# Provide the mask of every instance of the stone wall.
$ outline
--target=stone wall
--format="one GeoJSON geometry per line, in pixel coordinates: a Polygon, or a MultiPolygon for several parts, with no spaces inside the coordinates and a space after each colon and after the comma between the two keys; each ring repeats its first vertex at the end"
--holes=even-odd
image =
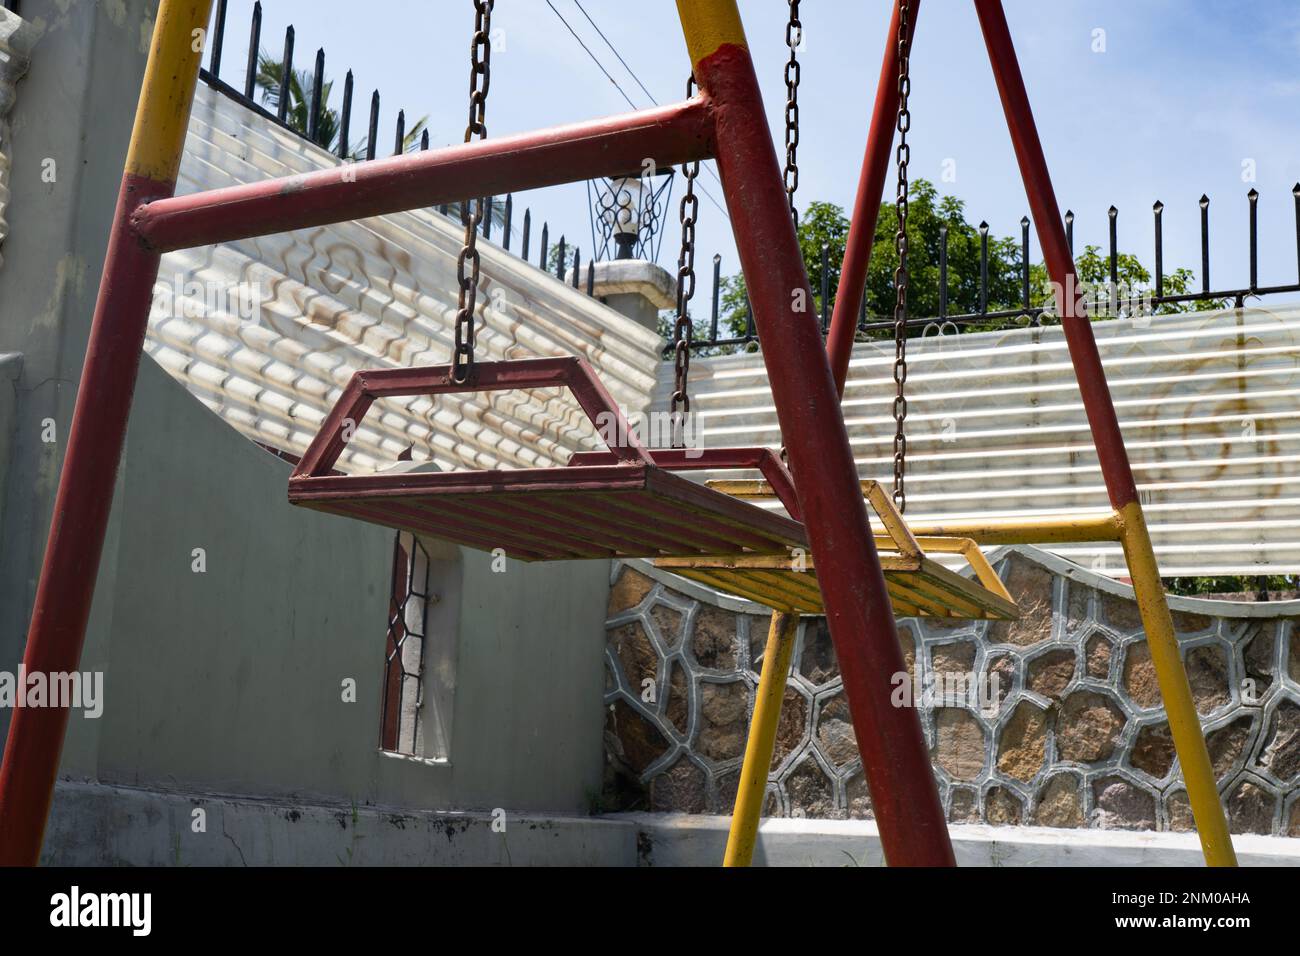
{"type": "MultiPolygon", "coordinates": [[[[1033,548],[1009,548],[992,556],[1023,614],[1015,623],[901,619],[900,636],[909,673],[921,683],[945,674],[997,679],[998,693],[987,707],[922,704],[920,712],[944,806],[951,822],[1147,830],[1190,830],[1192,819],[1131,588],[1033,548]]],[[[768,624],[766,609],[707,591],[636,561],[615,569],[607,622],[604,808],[726,814],[733,802],[768,624]]],[[[1300,638],[1291,637],[1300,602],[1253,604],[1173,598],[1175,626],[1234,832],[1300,836],[1300,638]]],[[[778,816],[871,817],[871,806],[825,619],[806,618],[786,688],[765,813],[778,816]]]]}

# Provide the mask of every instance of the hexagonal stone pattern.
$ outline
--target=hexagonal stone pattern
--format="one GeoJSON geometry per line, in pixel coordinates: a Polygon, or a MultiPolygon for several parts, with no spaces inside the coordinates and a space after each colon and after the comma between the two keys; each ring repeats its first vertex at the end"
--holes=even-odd
{"type": "Polygon", "coordinates": [[[1148,646],[1144,640],[1129,645],[1124,655],[1122,685],[1123,690],[1133,703],[1142,708],[1151,708],[1159,706],[1161,697],[1158,681],[1148,646]]]}
{"type": "Polygon", "coordinates": [[[1163,780],[1172,768],[1175,757],[1175,751],[1169,725],[1165,722],[1144,725],[1138,732],[1129,755],[1130,766],[1147,774],[1156,781],[1163,780]]]}
{"type": "Polygon", "coordinates": [[[786,777],[784,784],[794,808],[803,812],[797,815],[826,817],[835,816],[834,784],[810,752],[796,766],[786,777]]]}
{"type": "Polygon", "coordinates": [[[950,792],[949,798],[948,821],[954,823],[980,823],[980,813],[978,803],[978,793],[971,787],[953,787],[950,792]]]}
{"type": "Polygon", "coordinates": [[[1268,737],[1260,763],[1279,781],[1293,784],[1300,773],[1300,703],[1288,699],[1280,702],[1272,716],[1268,737]]]}
{"type": "Polygon", "coordinates": [[[1237,718],[1230,723],[1207,734],[1207,746],[1217,780],[1222,781],[1237,768],[1251,740],[1255,720],[1248,714],[1237,718]]]}
{"type": "MultiPolygon", "coordinates": [[[[973,684],[983,697],[974,703],[925,698],[916,702],[950,823],[1190,831],[1193,822],[1145,636],[1130,590],[1079,571],[1066,581],[1035,560],[1032,549],[1004,549],[998,568],[1023,613],[1017,622],[904,619],[897,626],[908,674],[922,687],[940,677],[973,684]]],[[[769,618],[763,608],[717,597],[639,561],[614,569],[606,625],[604,807],[729,815],[736,791],[769,618]]],[[[1258,605],[1205,614],[1205,602],[1175,602],[1172,611],[1190,683],[1233,832],[1300,836],[1300,634],[1300,614],[1270,616],[1258,605]]],[[[871,801],[830,635],[823,618],[804,619],[783,696],[764,814],[870,818],[871,801]]]]}
{"type": "Polygon", "coordinates": [[[1039,793],[1032,820],[1033,825],[1063,828],[1077,828],[1083,826],[1084,820],[1079,776],[1068,773],[1062,773],[1051,776],[1039,793]]]}
{"type": "Polygon", "coordinates": [[[1063,703],[1056,731],[1056,741],[1061,757],[1067,761],[1085,763],[1105,760],[1113,753],[1125,723],[1124,714],[1116,701],[1101,692],[1083,690],[1070,695],[1063,703]]]}
{"type": "Polygon", "coordinates": [[[1114,643],[1102,634],[1095,634],[1087,639],[1085,646],[1085,665],[1087,676],[1105,681],[1109,673],[1110,665],[1113,654],[1114,643]]]}
{"type": "Polygon", "coordinates": [[[1244,779],[1229,793],[1226,803],[1230,830],[1234,833],[1249,833],[1266,835],[1272,833],[1277,797],[1262,781],[1244,779]]]}
{"type": "Polygon", "coordinates": [[[1156,798],[1152,792],[1121,776],[1101,777],[1093,783],[1095,806],[1093,825],[1103,829],[1150,830],[1156,827],[1156,798]]]}
{"type": "Polygon", "coordinates": [[[833,766],[842,767],[857,759],[859,755],[854,731],[851,721],[847,700],[841,691],[820,705],[817,722],[817,741],[823,755],[833,766]]]}
{"type": "Polygon", "coordinates": [[[1019,619],[1008,622],[995,622],[988,626],[988,639],[990,643],[1029,646],[1051,637],[1053,620],[1058,611],[1053,605],[1052,574],[1043,568],[1013,553],[1002,570],[1002,578],[1008,592],[1017,603],[1021,613],[1019,619]]]}
{"type": "Polygon", "coordinates": [[[987,731],[973,712],[960,708],[946,707],[935,712],[935,721],[937,741],[934,750],[934,762],[946,771],[953,779],[967,781],[978,779],[984,766],[987,748],[987,731]]]}
{"type": "Polygon", "coordinates": [[[1041,769],[1045,760],[1049,722],[1048,712],[1027,699],[1018,704],[1001,732],[998,751],[997,768],[1002,773],[1026,783],[1031,782],[1041,769]]]}
{"type": "Polygon", "coordinates": [[[1054,649],[1038,655],[1028,660],[1027,686],[1031,691],[1047,698],[1060,700],[1074,676],[1078,654],[1076,649],[1054,649]]]}
{"type": "Polygon", "coordinates": [[[1017,825],[1022,822],[1024,810],[1023,800],[1012,790],[1002,786],[994,786],[987,791],[985,799],[985,818],[988,823],[994,825],[1017,825]]]}
{"type": "Polygon", "coordinates": [[[1198,712],[1204,715],[1209,714],[1229,703],[1231,696],[1229,682],[1227,657],[1222,647],[1215,645],[1204,645],[1190,650],[1185,657],[1185,666],[1198,712]]]}
{"type": "Polygon", "coordinates": [[[695,660],[701,667],[711,669],[735,669],[738,663],[737,654],[737,616],[717,608],[703,607],[696,614],[690,645],[695,660]]]}
{"type": "Polygon", "coordinates": [[[696,752],[714,761],[722,762],[742,756],[746,740],[750,707],[748,689],[742,680],[720,683],[702,681],[699,686],[701,726],[695,744],[696,752]]]}

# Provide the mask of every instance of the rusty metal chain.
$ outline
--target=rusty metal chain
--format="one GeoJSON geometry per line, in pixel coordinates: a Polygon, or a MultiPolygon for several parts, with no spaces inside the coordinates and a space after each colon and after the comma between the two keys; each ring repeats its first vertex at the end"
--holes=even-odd
{"type": "Polygon", "coordinates": [[[797,49],[802,40],[802,25],[799,16],[799,0],[788,0],[789,16],[786,28],[786,43],[790,52],[790,58],[786,64],[784,74],[787,96],[785,111],[785,140],[786,154],[783,178],[791,215],[797,226],[798,216],[794,199],[798,186],[798,176],[797,151],[799,143],[799,116],[798,91],[801,75],[800,65],[797,58],[797,49]]]}
{"type": "MultiPolygon", "coordinates": [[[[797,151],[799,143],[799,117],[798,92],[801,76],[801,68],[797,58],[797,50],[802,40],[802,25],[799,14],[799,0],[788,0],[789,12],[785,36],[786,44],[790,52],[790,57],[785,66],[784,75],[787,93],[785,112],[785,139],[786,153],[783,179],[791,216],[797,231],[798,215],[794,197],[798,187],[798,176],[797,151]]],[[[780,459],[788,465],[788,449],[783,441],[779,451],[780,459]]]]}
{"type": "Polygon", "coordinates": [[[897,43],[899,62],[898,85],[899,101],[897,123],[899,141],[896,151],[897,177],[896,198],[897,228],[895,239],[898,262],[894,275],[896,298],[894,313],[895,352],[894,379],[896,390],[893,409],[896,427],[893,445],[894,460],[893,499],[900,513],[906,509],[905,478],[906,448],[905,420],[907,413],[905,386],[907,375],[906,349],[908,290],[909,281],[907,224],[908,212],[908,167],[910,160],[910,148],[907,142],[907,133],[910,128],[908,101],[910,93],[910,52],[908,38],[909,1],[901,0],[897,43]]]}
{"type": "MultiPolygon", "coordinates": [[[[673,448],[685,448],[684,418],[690,413],[688,382],[692,326],[689,316],[689,302],[694,295],[696,282],[694,263],[695,249],[695,228],[699,205],[694,190],[694,183],[700,168],[699,161],[683,164],[682,170],[687,185],[679,206],[679,217],[681,229],[681,244],[678,261],[676,301],[676,317],[673,329],[674,351],[674,387],[670,407],[673,448]]],[[[693,73],[687,83],[687,100],[695,94],[695,79],[693,73]]]]}
{"type": "MultiPolygon", "coordinates": [[[[457,384],[465,384],[472,378],[474,362],[476,299],[480,273],[480,255],[476,247],[477,234],[483,215],[483,199],[464,199],[461,204],[461,219],[465,228],[463,246],[457,261],[459,291],[455,330],[452,378],[457,384]]],[[[491,14],[495,0],[474,0],[475,26],[471,46],[471,62],[468,122],[463,141],[467,143],[476,136],[480,139],[486,138],[485,110],[490,78],[491,42],[491,14]]]]}

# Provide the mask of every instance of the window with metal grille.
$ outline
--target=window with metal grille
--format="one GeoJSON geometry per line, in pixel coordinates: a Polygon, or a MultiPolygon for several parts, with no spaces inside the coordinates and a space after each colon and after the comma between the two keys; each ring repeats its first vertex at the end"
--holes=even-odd
{"type": "Polygon", "coordinates": [[[422,738],[424,697],[424,667],[429,605],[433,599],[430,594],[430,562],[428,553],[418,539],[405,531],[395,535],[383,678],[380,746],[385,750],[412,756],[425,756],[425,742],[422,738]]]}

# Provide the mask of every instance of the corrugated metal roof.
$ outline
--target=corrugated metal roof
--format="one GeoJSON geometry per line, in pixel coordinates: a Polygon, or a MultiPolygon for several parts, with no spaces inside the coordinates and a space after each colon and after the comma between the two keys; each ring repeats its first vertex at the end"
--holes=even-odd
{"type": "MultiPolygon", "coordinates": [[[[1285,306],[1093,323],[1163,572],[1170,575],[1300,573],[1300,491],[1293,487],[1300,455],[1300,306],[1285,306]]],[[[1080,512],[1105,513],[1109,507],[1062,331],[1051,327],[988,333],[929,335],[908,342],[908,518],[913,521],[1080,512]]],[[[706,447],[781,442],[760,354],[693,359],[691,380],[692,402],[706,447]]],[[[893,341],[856,346],[843,405],[861,476],[890,480],[892,475],[893,341]]],[[[1113,576],[1125,574],[1118,545],[1090,544],[1049,549],[1113,576]]],[[[661,402],[671,388],[670,371],[661,371],[656,391],[661,402]]]]}
{"type": "MultiPolygon", "coordinates": [[[[442,364],[449,361],[456,308],[456,262],[463,238],[463,227],[432,211],[418,211],[167,254],[161,267],[145,350],[202,401],[249,437],[300,454],[355,369],[442,364]],[[255,294],[262,300],[251,320],[240,315],[255,294]]],[[[599,447],[594,431],[570,396],[557,389],[532,392],[376,402],[339,463],[344,471],[369,471],[391,462],[412,443],[416,460],[430,458],[445,468],[523,467],[565,462],[573,449],[599,447]]],[[[658,335],[488,242],[479,241],[482,265],[477,355],[480,359],[577,354],[587,357],[615,398],[633,414],[642,410],[652,389],[662,341],[658,335]]],[[[334,158],[200,84],[178,182],[182,193],[333,167],[334,158]]]]}

